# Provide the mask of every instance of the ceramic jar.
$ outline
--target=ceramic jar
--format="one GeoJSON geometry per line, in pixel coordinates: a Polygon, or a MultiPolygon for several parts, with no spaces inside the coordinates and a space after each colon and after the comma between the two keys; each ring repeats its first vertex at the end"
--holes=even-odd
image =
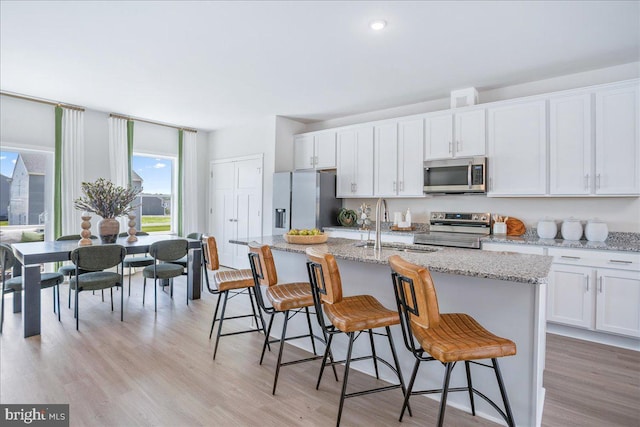
{"type": "Polygon", "coordinates": [[[548,218],[544,218],[537,223],[537,232],[538,236],[542,239],[554,239],[557,234],[557,226],[556,222],[552,219],[548,218]]]}
{"type": "Polygon", "coordinates": [[[583,234],[583,227],[581,221],[578,219],[571,217],[572,218],[565,219],[562,224],[561,229],[562,238],[566,240],[571,240],[576,241],[581,239],[583,234]]]}
{"type": "Polygon", "coordinates": [[[606,223],[598,219],[592,219],[587,222],[585,229],[585,237],[590,241],[600,242],[604,242],[608,235],[608,227],[606,223]]]}

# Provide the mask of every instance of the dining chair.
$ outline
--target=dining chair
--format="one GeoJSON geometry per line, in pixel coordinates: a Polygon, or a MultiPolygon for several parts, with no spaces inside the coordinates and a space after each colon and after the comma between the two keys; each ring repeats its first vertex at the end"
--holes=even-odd
{"type": "MultiPolygon", "coordinates": [[[[71,277],[76,274],[76,266],[72,264],[63,265],[58,268],[58,272],[67,277],[70,281],[71,277]]],[[[76,235],[66,235],[58,237],[55,241],[79,241],[82,237],[78,234],[76,235]]],[[[69,288],[68,297],[68,307],[71,308],[71,288],[69,288]]],[[[79,274],[83,274],[89,272],[84,270],[79,270],[79,274]]],[[[97,236],[93,235],[89,237],[92,239],[97,239],[97,236]]],[[[102,292],[102,301],[104,301],[104,295],[102,292]]]]}
{"type": "MultiPolygon", "coordinates": [[[[122,263],[126,255],[126,250],[122,245],[112,244],[107,245],[102,245],[78,247],[72,251],[70,257],[76,268],[76,275],[70,279],[70,289],[75,290],[75,304],[74,313],[76,320],[76,330],[78,330],[79,324],[79,296],[80,292],[88,290],[103,290],[109,288],[111,291],[111,309],[113,312],[113,286],[123,286],[123,272],[122,263]],[[117,267],[118,272],[104,271],[113,267],[117,267]],[[80,275],[80,269],[89,271],[80,275]]],[[[122,289],[121,294],[121,321],[123,321],[124,302],[122,289]]]]}
{"type": "MultiPolygon", "coordinates": [[[[183,266],[183,268],[187,268],[188,264],[188,257],[186,254],[185,256],[177,260],[172,261],[174,264],[178,264],[183,266]]],[[[195,233],[189,233],[185,238],[197,240],[202,240],[202,238],[203,234],[201,233],[193,232],[195,233]]],[[[187,273],[182,273],[185,274],[187,273]]]]}
{"type": "MultiPolygon", "coordinates": [[[[132,295],[131,294],[131,284],[132,268],[141,268],[155,264],[155,259],[149,255],[140,256],[136,254],[126,256],[123,262],[123,267],[128,269],[128,296],[132,295]]],[[[147,236],[150,234],[142,231],[137,231],[134,236],[147,236]]],[[[120,233],[118,237],[126,237],[130,235],[126,233],[120,233]]]]}
{"type": "MultiPolygon", "coordinates": [[[[165,240],[156,242],[150,245],[149,249],[149,253],[154,259],[154,264],[143,268],[143,306],[145,301],[146,285],[147,278],[154,279],[154,311],[157,311],[157,279],[170,280],[170,294],[173,298],[173,279],[182,275],[184,270],[183,266],[173,262],[185,256],[188,252],[188,248],[189,242],[185,239],[176,239],[172,240],[165,240]]],[[[187,291],[186,296],[187,305],[189,304],[188,295],[187,291]]]]}
{"type": "MultiPolygon", "coordinates": [[[[22,277],[19,276],[6,279],[7,272],[12,271],[13,266],[18,262],[14,256],[12,248],[6,244],[0,244],[0,273],[2,276],[2,289],[0,315],[0,333],[2,332],[4,317],[4,298],[5,294],[13,293],[15,298],[15,293],[20,293],[22,290],[22,277]]],[[[40,283],[41,289],[53,288],[53,300],[54,314],[56,311],[56,300],[57,302],[57,309],[58,319],[60,322],[60,305],[59,286],[64,280],[64,276],[59,273],[41,273],[40,278],[40,283]]]]}

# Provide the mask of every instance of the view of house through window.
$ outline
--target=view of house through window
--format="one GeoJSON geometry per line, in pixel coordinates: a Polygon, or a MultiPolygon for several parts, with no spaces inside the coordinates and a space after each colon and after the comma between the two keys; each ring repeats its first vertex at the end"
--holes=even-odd
{"type": "Polygon", "coordinates": [[[139,205],[137,214],[140,219],[140,225],[141,231],[150,232],[165,232],[172,231],[172,199],[174,159],[154,156],[134,154],[132,166],[132,183],[134,187],[142,187],[143,191],[139,197],[137,204],[139,205]]]}
{"type": "Polygon", "coordinates": [[[46,176],[52,173],[52,154],[40,151],[4,151],[0,152],[0,226],[2,230],[2,243],[12,243],[20,241],[26,238],[39,240],[44,238],[45,227],[47,220],[47,207],[46,188],[50,183],[46,176]]]}

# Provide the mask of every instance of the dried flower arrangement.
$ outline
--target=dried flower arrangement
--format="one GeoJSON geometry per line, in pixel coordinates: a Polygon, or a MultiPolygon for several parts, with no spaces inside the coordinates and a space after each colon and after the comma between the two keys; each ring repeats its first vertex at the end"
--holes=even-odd
{"type": "Polygon", "coordinates": [[[103,178],[99,178],[94,182],[82,182],[81,187],[84,195],[74,201],[74,207],[79,210],[95,213],[103,218],[113,218],[128,214],[134,207],[132,204],[143,188],[126,188],[121,186],[117,186],[110,181],[103,178]]]}

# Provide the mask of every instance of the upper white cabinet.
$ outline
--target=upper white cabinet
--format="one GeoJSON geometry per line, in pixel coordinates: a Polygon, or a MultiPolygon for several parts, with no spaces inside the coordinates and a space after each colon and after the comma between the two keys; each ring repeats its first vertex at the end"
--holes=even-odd
{"type": "Polygon", "coordinates": [[[512,104],[488,109],[488,151],[489,185],[488,196],[499,196],[545,195],[546,190],[546,117],[545,100],[512,104]]]}
{"type": "Polygon", "coordinates": [[[549,122],[550,136],[549,140],[550,162],[550,184],[549,195],[590,195],[593,182],[592,162],[591,97],[589,93],[575,96],[567,96],[549,99],[549,122]]]}
{"type": "Polygon", "coordinates": [[[461,157],[481,156],[485,154],[485,109],[479,109],[452,114],[447,114],[428,117],[425,124],[425,160],[461,157]]]}
{"type": "Polygon", "coordinates": [[[294,167],[296,170],[303,169],[332,169],[336,167],[336,131],[324,131],[294,136],[294,167]]]}
{"type": "Polygon", "coordinates": [[[640,145],[639,141],[640,125],[639,91],[637,82],[620,87],[595,91],[595,151],[596,155],[595,166],[595,194],[608,195],[635,195],[640,194],[640,145]]]}
{"type": "Polygon", "coordinates": [[[375,127],[374,140],[375,151],[374,186],[374,195],[387,197],[400,196],[423,196],[423,168],[424,126],[422,118],[383,124],[375,127]]]}
{"type": "Polygon", "coordinates": [[[374,156],[374,137],[373,126],[360,126],[339,131],[337,135],[338,139],[337,144],[337,197],[369,197],[373,196],[374,156]]]}

